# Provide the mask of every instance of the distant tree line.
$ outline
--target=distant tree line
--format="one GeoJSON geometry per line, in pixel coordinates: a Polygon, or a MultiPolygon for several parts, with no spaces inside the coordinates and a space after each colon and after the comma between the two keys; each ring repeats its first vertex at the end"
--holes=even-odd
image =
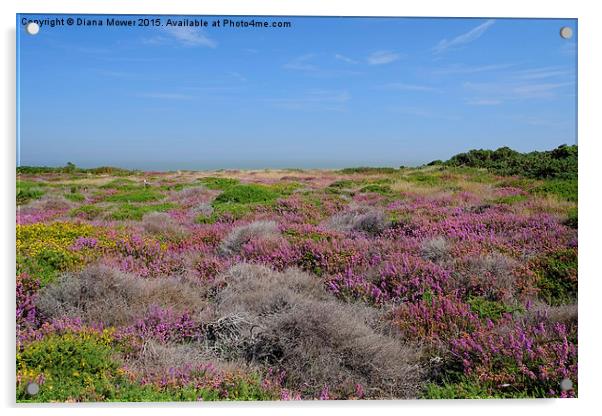
{"type": "Polygon", "coordinates": [[[438,160],[432,161],[428,165],[462,166],[480,168],[484,168],[496,174],[503,175],[518,175],[538,179],[576,179],[578,172],[578,145],[562,145],[550,151],[535,151],[527,153],[522,153],[506,147],[502,147],[495,150],[471,150],[465,153],[460,153],[445,161],[438,160]]]}
{"type": "Polygon", "coordinates": [[[86,169],[87,168],[80,168],[71,162],[68,162],[65,166],[61,167],[33,166],[20,166],[16,168],[17,174],[33,174],[56,173],[72,173],[109,174],[118,176],[136,173],[133,171],[116,167],[104,166],[86,169]]]}

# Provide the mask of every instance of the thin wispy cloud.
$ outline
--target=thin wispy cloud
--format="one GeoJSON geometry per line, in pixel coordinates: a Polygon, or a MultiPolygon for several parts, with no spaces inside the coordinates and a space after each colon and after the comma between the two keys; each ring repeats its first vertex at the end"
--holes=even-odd
{"type": "Polygon", "coordinates": [[[369,55],[367,59],[368,64],[373,65],[379,65],[388,64],[398,60],[401,58],[401,55],[395,52],[389,51],[376,51],[369,55]]]}
{"type": "Polygon", "coordinates": [[[138,94],[138,97],[165,100],[189,100],[194,98],[193,96],[184,94],[176,93],[151,92],[149,93],[144,93],[138,94]]]}
{"type": "Polygon", "coordinates": [[[166,29],[167,33],[180,43],[185,46],[201,46],[205,47],[214,48],[217,46],[217,42],[207,36],[198,29],[193,28],[189,27],[171,27],[166,29]]]}
{"type": "Polygon", "coordinates": [[[482,36],[496,21],[492,19],[490,19],[467,32],[455,37],[450,40],[446,38],[441,40],[434,48],[434,53],[439,54],[448,50],[456,48],[470,43],[476,40],[482,36]]]}
{"type": "Polygon", "coordinates": [[[339,54],[335,54],[335,59],[351,64],[356,64],[359,62],[355,60],[343,55],[339,54]]]}
{"type": "Polygon", "coordinates": [[[315,54],[309,54],[305,54],[294,58],[289,62],[284,65],[284,68],[293,70],[302,71],[315,71],[319,68],[314,64],[310,62],[315,56],[315,54]]]}
{"type": "Polygon", "coordinates": [[[502,104],[502,101],[497,99],[470,99],[465,102],[469,105],[476,106],[493,106],[497,105],[502,104]]]}
{"type": "Polygon", "coordinates": [[[510,63],[503,63],[501,64],[473,65],[455,64],[439,68],[433,70],[432,73],[436,75],[459,75],[480,73],[487,72],[492,72],[504,70],[516,66],[516,64],[510,63]]]}
{"type": "Polygon", "coordinates": [[[345,106],[351,99],[351,94],[345,90],[309,90],[302,94],[291,97],[274,98],[266,99],[265,101],[277,107],[291,110],[314,111],[343,111],[347,108],[345,106]]]}
{"type": "Polygon", "coordinates": [[[522,70],[515,73],[515,77],[518,79],[529,80],[544,79],[551,78],[564,77],[569,75],[573,72],[567,69],[556,67],[545,67],[541,68],[538,68],[522,70]]]}
{"type": "Polygon", "coordinates": [[[552,99],[558,97],[564,88],[575,86],[573,82],[542,83],[532,82],[517,83],[507,82],[491,82],[479,83],[467,82],[462,85],[466,90],[478,95],[479,97],[472,99],[476,102],[497,101],[502,102],[512,100],[523,100],[552,99]]]}
{"type": "Polygon", "coordinates": [[[283,65],[284,69],[301,72],[308,76],[316,78],[329,78],[350,75],[356,75],[360,72],[346,69],[334,68],[326,68],[318,64],[318,57],[322,58],[324,56],[313,53],[308,53],[306,54],[295,57],[283,65]]]}
{"type": "Polygon", "coordinates": [[[174,42],[182,46],[189,47],[201,47],[216,48],[218,44],[217,42],[209,37],[200,30],[190,27],[167,27],[162,30],[163,34],[147,38],[142,39],[143,44],[159,46],[162,45],[170,44],[174,42]]]}
{"type": "Polygon", "coordinates": [[[247,78],[238,72],[236,71],[228,71],[227,74],[231,77],[241,82],[246,82],[247,80],[247,78]]]}
{"type": "Polygon", "coordinates": [[[436,88],[430,86],[404,83],[391,83],[380,86],[381,89],[400,91],[405,91],[426,92],[439,92],[440,90],[436,88]]]}

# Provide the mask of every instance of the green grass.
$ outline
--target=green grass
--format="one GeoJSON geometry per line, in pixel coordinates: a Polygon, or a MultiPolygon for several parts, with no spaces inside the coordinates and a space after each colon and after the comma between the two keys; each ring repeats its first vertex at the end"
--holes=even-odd
{"type": "Polygon", "coordinates": [[[498,301],[489,300],[482,297],[471,297],[467,302],[470,306],[472,311],[478,315],[482,319],[490,319],[493,321],[497,321],[505,314],[510,314],[524,311],[520,306],[510,306],[498,301]]]}
{"type": "Polygon", "coordinates": [[[99,187],[105,189],[113,189],[125,191],[139,189],[144,186],[135,181],[125,178],[119,178],[111,181],[99,187]]]}
{"type": "Polygon", "coordinates": [[[99,217],[104,211],[100,206],[94,205],[83,205],[70,211],[70,215],[74,217],[82,217],[89,220],[92,220],[99,217]]]}
{"type": "Polygon", "coordinates": [[[98,401],[138,402],[177,401],[196,401],[200,399],[205,401],[224,400],[223,389],[227,392],[227,400],[272,400],[276,398],[272,392],[262,389],[258,376],[240,377],[236,376],[213,387],[209,386],[197,387],[191,383],[178,388],[169,386],[161,388],[155,385],[143,385],[135,380],[131,380],[120,370],[121,364],[113,348],[114,340],[106,333],[78,333],[68,332],[61,335],[54,334],[28,344],[21,351],[17,352],[16,361],[17,370],[28,377],[44,374],[45,381],[41,384],[39,393],[32,397],[26,393],[27,379],[17,384],[17,402],[45,402],[74,400],[79,402],[98,401]]]}
{"type": "Polygon", "coordinates": [[[389,195],[393,192],[390,186],[386,185],[376,184],[370,184],[360,189],[360,192],[367,193],[377,193],[383,195],[389,195]]]}
{"type": "Polygon", "coordinates": [[[221,219],[236,220],[241,219],[253,211],[256,207],[266,205],[264,204],[259,204],[230,203],[226,204],[218,204],[214,205],[214,212],[209,216],[200,215],[195,218],[195,222],[201,224],[211,224],[221,219]]]}
{"type": "Polygon", "coordinates": [[[441,178],[438,176],[421,172],[414,172],[400,178],[409,182],[415,183],[428,186],[438,186],[441,182],[441,178]]]}
{"type": "MultiPolygon", "coordinates": [[[[216,183],[211,180],[208,186],[219,186],[223,188],[223,192],[212,202],[213,212],[210,216],[198,216],[194,221],[198,223],[213,223],[221,219],[234,220],[242,218],[250,213],[259,206],[269,206],[274,204],[278,198],[289,195],[301,185],[295,182],[272,185],[244,184],[220,181],[216,183]]],[[[203,178],[206,179],[223,179],[221,178],[203,178]]]]}
{"type": "Polygon", "coordinates": [[[511,195],[509,196],[505,196],[497,198],[492,200],[491,203],[497,204],[512,205],[517,203],[522,202],[528,199],[526,195],[511,195]]]}
{"type": "Polygon", "coordinates": [[[214,190],[224,190],[232,186],[241,183],[238,179],[227,178],[213,177],[206,177],[197,179],[208,188],[214,190]]]}
{"type": "Polygon", "coordinates": [[[567,218],[564,222],[564,224],[572,228],[578,229],[578,211],[577,207],[574,208],[570,209],[567,215],[567,218]]]}
{"type": "Polygon", "coordinates": [[[64,194],[64,197],[69,200],[76,202],[81,202],[85,200],[85,196],[83,194],[79,193],[75,192],[77,193],[70,193],[64,194]]]}
{"type": "Polygon", "coordinates": [[[273,190],[268,186],[252,184],[237,184],[226,188],[214,201],[214,209],[216,205],[225,204],[232,204],[269,203],[275,201],[282,194],[273,190]]]}
{"type": "Polygon", "coordinates": [[[578,258],[576,249],[563,249],[549,254],[539,260],[539,272],[540,278],[537,285],[540,290],[539,296],[550,305],[558,305],[570,303],[576,301],[578,288],[577,283],[578,258]]]}
{"type": "Polygon", "coordinates": [[[339,173],[346,174],[366,174],[370,175],[383,174],[390,174],[398,172],[399,170],[395,168],[389,167],[352,167],[350,168],[345,168],[340,170],[339,173]]]}
{"type": "Polygon", "coordinates": [[[45,184],[37,182],[21,180],[17,180],[16,187],[16,201],[17,205],[22,205],[27,203],[32,200],[41,198],[45,193],[43,189],[40,189],[45,186],[45,184]]]}
{"type": "Polygon", "coordinates": [[[150,189],[141,189],[137,190],[115,194],[107,197],[104,201],[111,202],[125,202],[129,203],[136,202],[144,202],[157,201],[163,199],[165,195],[154,190],[150,189]]]}
{"type": "Polygon", "coordinates": [[[572,179],[555,179],[547,180],[541,185],[535,188],[533,192],[537,194],[549,194],[554,195],[562,199],[573,202],[578,202],[578,182],[576,177],[572,179]]]}
{"type": "Polygon", "coordinates": [[[111,214],[111,218],[118,220],[141,220],[143,216],[147,213],[154,212],[165,212],[175,207],[176,205],[172,203],[168,203],[149,205],[135,205],[127,203],[118,206],[111,214]]]}
{"type": "Polygon", "coordinates": [[[489,399],[512,398],[526,398],[530,397],[524,392],[518,392],[511,390],[505,392],[493,390],[485,386],[477,380],[464,377],[461,381],[453,382],[443,382],[442,384],[432,383],[427,384],[421,398],[426,399],[489,399]]]}

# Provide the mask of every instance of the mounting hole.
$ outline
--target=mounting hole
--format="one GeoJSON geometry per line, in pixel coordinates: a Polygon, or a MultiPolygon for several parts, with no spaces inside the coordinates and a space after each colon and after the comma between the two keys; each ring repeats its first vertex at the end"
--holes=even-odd
{"type": "Polygon", "coordinates": [[[566,378],[560,382],[560,387],[562,391],[568,391],[572,389],[573,387],[573,383],[570,379],[566,378]]]}
{"type": "Polygon", "coordinates": [[[35,382],[31,382],[27,384],[26,388],[26,392],[30,395],[32,396],[37,394],[40,390],[40,386],[36,383],[35,382]]]}
{"type": "Polygon", "coordinates": [[[572,38],[573,34],[573,31],[571,27],[565,26],[560,29],[560,36],[564,39],[568,39],[572,38]]]}
{"type": "Polygon", "coordinates": [[[31,35],[36,35],[39,33],[40,29],[40,27],[38,23],[33,22],[29,22],[26,26],[26,32],[31,35]]]}

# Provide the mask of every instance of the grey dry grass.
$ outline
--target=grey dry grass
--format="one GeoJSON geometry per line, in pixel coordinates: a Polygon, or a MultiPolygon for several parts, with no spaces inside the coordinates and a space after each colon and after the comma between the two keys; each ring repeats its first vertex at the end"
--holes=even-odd
{"type": "Polygon", "coordinates": [[[219,248],[220,254],[228,256],[231,255],[238,254],[244,245],[252,239],[266,239],[279,237],[280,233],[277,222],[271,221],[255,221],[246,225],[238,226],[231,230],[230,232],[222,242],[219,248]]]}
{"type": "Polygon", "coordinates": [[[144,315],[151,305],[155,305],[172,308],[177,311],[188,311],[199,314],[205,310],[206,304],[201,295],[203,289],[181,279],[171,278],[143,279],[106,266],[97,265],[89,267],[78,273],[64,274],[55,282],[40,291],[37,307],[45,315],[53,318],[64,317],[80,318],[86,323],[101,323],[111,326],[125,325],[144,315]]]}
{"type": "Polygon", "coordinates": [[[222,329],[216,326],[213,330],[213,342],[219,346],[215,350],[227,354],[229,359],[244,358],[250,363],[278,368],[285,371],[287,387],[301,392],[307,397],[315,397],[326,386],[344,396],[354,389],[358,383],[365,387],[367,397],[378,398],[407,398],[416,396],[422,375],[416,350],[403,344],[401,340],[381,333],[370,326],[375,313],[371,308],[358,304],[343,304],[325,292],[316,277],[295,269],[290,269],[281,273],[275,272],[263,266],[238,264],[227,271],[223,277],[228,284],[217,296],[218,315],[227,317],[225,324],[225,339],[220,339],[222,329]]]}

